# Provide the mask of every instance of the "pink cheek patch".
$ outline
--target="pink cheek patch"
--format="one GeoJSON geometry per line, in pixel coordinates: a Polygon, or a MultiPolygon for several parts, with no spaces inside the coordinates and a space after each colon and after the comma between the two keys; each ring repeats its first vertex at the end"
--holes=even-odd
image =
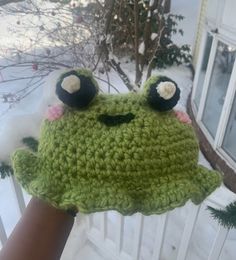
{"type": "Polygon", "coordinates": [[[192,122],[188,114],[182,111],[174,111],[175,115],[178,119],[180,122],[187,124],[191,124],[192,122]]]}
{"type": "Polygon", "coordinates": [[[46,113],[46,117],[49,121],[53,121],[58,119],[61,118],[64,112],[64,109],[62,105],[55,105],[50,107],[49,107],[46,113]]]}

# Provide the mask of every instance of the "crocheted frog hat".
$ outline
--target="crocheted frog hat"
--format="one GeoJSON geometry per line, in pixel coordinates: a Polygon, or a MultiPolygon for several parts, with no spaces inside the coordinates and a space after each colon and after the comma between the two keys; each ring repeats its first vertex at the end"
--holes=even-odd
{"type": "Polygon", "coordinates": [[[61,209],[74,209],[84,213],[88,213],[107,210],[116,210],[125,215],[141,212],[146,215],[153,214],[160,214],[185,204],[190,199],[196,204],[201,202],[221,184],[221,176],[218,172],[209,170],[198,164],[198,144],[188,116],[182,112],[172,110],[180,96],[180,91],[176,83],[167,77],[157,76],[152,77],[146,82],[142,93],[134,93],[113,95],[107,94],[98,94],[98,86],[91,73],[83,69],[69,71],[63,74],[58,81],[56,88],[56,92],[60,100],[64,103],[64,107],[57,106],[50,108],[47,118],[42,125],[38,150],[35,154],[29,150],[17,150],[12,157],[16,178],[29,193],[44,200],[61,209]]]}

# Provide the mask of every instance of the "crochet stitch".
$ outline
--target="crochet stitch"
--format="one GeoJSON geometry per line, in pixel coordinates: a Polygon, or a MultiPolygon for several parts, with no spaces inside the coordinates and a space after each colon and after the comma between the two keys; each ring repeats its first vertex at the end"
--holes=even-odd
{"type": "MultiPolygon", "coordinates": [[[[198,143],[192,126],[179,121],[173,110],[160,112],[151,106],[148,100],[149,90],[160,78],[154,77],[147,82],[143,93],[134,93],[114,95],[100,94],[84,109],[76,109],[66,106],[62,117],[53,121],[45,120],[43,124],[37,154],[27,150],[17,150],[12,157],[16,178],[29,193],[45,200],[57,207],[63,209],[76,209],[84,213],[88,213],[107,210],[116,210],[125,215],[129,215],[138,212],[148,215],[153,214],[160,214],[183,205],[190,199],[196,204],[200,203],[221,184],[221,176],[218,172],[209,170],[198,164],[198,143]]],[[[174,102],[168,98],[167,102],[174,102]]]]}

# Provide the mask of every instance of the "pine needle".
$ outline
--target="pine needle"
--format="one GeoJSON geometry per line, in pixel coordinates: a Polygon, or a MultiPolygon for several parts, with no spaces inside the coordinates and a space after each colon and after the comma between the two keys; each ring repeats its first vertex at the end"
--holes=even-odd
{"type": "Polygon", "coordinates": [[[13,170],[11,166],[3,162],[1,162],[0,165],[0,176],[3,180],[4,179],[9,176],[13,175],[13,170]]]}
{"type": "Polygon", "coordinates": [[[225,210],[216,209],[209,206],[208,207],[211,213],[211,216],[219,222],[219,224],[226,228],[230,229],[235,228],[236,228],[236,201],[231,203],[227,206],[226,206],[225,210]]]}
{"type": "Polygon", "coordinates": [[[24,144],[30,149],[35,152],[37,152],[38,148],[38,142],[35,138],[31,137],[26,137],[22,139],[23,144],[24,144]]]}

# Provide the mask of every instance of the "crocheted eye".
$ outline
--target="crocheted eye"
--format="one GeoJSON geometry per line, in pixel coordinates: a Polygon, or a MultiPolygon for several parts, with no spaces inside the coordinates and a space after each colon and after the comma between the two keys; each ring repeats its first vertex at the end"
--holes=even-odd
{"type": "Polygon", "coordinates": [[[64,73],[60,78],[56,86],[56,93],[61,101],[65,104],[71,107],[80,108],[78,109],[83,108],[88,106],[93,100],[96,96],[98,92],[98,86],[92,75],[93,74],[89,71],[84,69],[80,69],[78,70],[74,70],[64,73]]]}
{"type": "Polygon", "coordinates": [[[147,101],[152,108],[159,111],[167,111],[172,109],[177,103],[180,97],[180,90],[175,82],[169,78],[164,76],[156,77],[158,76],[154,76],[149,78],[145,84],[144,88],[147,101]]]}

